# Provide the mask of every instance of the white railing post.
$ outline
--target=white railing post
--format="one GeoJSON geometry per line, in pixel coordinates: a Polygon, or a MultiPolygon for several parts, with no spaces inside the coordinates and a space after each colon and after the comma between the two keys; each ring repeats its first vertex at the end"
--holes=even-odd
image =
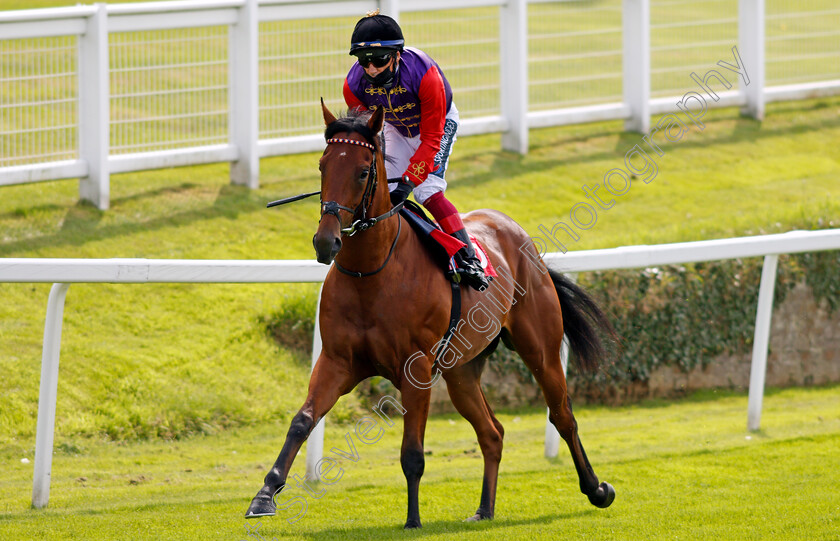
{"type": "MultiPolygon", "coordinates": [[[[307,441],[306,456],[306,468],[305,479],[309,481],[318,481],[319,477],[316,469],[317,463],[321,460],[323,453],[325,430],[325,416],[317,424],[310,434],[307,441]]],[[[320,306],[323,287],[323,282],[318,295],[313,336],[313,342],[311,364],[313,371],[321,352],[322,346],[322,341],[320,331],[320,306]]]]}
{"type": "Polygon", "coordinates": [[[50,291],[45,321],[39,401],[34,465],[32,508],[42,508],[47,506],[49,497],[56,411],[58,375],[63,314],[66,295],[70,283],[55,283],[50,291]]]}
{"type": "MultiPolygon", "coordinates": [[[[550,409],[547,409],[547,419],[545,431],[544,456],[547,458],[554,458],[558,456],[561,437],[555,426],[550,422],[550,409]]],[[[567,340],[564,336],[561,349],[561,363],[563,368],[564,378],[567,373],[569,350],[569,345],[567,340]]]]}
{"type": "Polygon", "coordinates": [[[642,133],[648,133],[650,128],[650,7],[649,0],[623,0],[623,95],[625,104],[630,107],[631,117],[625,121],[625,130],[642,133]]]}
{"type": "Polygon", "coordinates": [[[389,16],[399,23],[400,17],[400,0],[379,0],[380,11],[383,15],[387,15],[389,16]]]}
{"type": "Polygon", "coordinates": [[[527,4],[526,0],[509,0],[506,4],[500,7],[500,81],[501,115],[507,129],[502,134],[502,149],[526,155],[528,149],[528,63],[527,4]]]}
{"type": "MultiPolygon", "coordinates": [[[[553,458],[557,456],[559,451],[560,435],[556,428],[550,421],[550,410],[547,411],[547,420],[545,434],[544,454],[546,458],[553,458]]],[[[564,379],[567,373],[569,354],[569,344],[567,339],[564,335],[561,348],[561,364],[563,369],[564,379]]],[[[575,282],[577,278],[577,273],[571,273],[566,276],[575,282]]]]}
{"type": "Polygon", "coordinates": [[[80,199],[89,201],[102,211],[110,207],[110,175],[108,167],[109,139],[109,52],[106,3],[97,3],[95,12],[88,20],[87,31],[79,37],[78,88],[78,121],[79,157],[87,163],[88,176],[79,180],[80,199]]]}
{"type": "Polygon", "coordinates": [[[259,161],[258,148],[259,126],[259,47],[258,0],[247,0],[240,9],[237,22],[230,27],[229,52],[229,108],[230,112],[229,123],[231,141],[237,148],[238,159],[230,165],[230,178],[232,183],[255,189],[259,187],[259,161]]]}
{"type": "Polygon", "coordinates": [[[739,91],[745,95],[746,105],[741,109],[741,113],[763,121],[765,105],[764,93],[765,75],[765,0],[739,0],[738,18],[739,44],[740,56],[743,63],[742,70],[747,73],[749,84],[745,81],[743,77],[739,77],[739,91]]]}
{"type": "Polygon", "coordinates": [[[767,255],[764,259],[759,291],[750,376],[748,407],[748,430],[754,431],[759,429],[764,390],[770,331],[776,275],[777,271],[778,255],[767,255]]]}

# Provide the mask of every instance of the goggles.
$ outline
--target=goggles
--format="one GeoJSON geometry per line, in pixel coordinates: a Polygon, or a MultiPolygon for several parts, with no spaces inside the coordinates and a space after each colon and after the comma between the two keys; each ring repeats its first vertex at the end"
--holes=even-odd
{"type": "Polygon", "coordinates": [[[367,54],[361,54],[357,56],[359,64],[365,69],[370,64],[377,68],[385,67],[390,61],[393,55],[393,54],[389,52],[377,55],[367,54]]]}

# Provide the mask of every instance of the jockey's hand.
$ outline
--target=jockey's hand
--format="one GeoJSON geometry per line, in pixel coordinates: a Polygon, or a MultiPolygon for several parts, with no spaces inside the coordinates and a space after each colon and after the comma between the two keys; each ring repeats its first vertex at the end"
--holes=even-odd
{"type": "Polygon", "coordinates": [[[409,177],[405,176],[399,180],[398,185],[394,190],[390,192],[390,197],[393,207],[404,202],[412,192],[415,186],[408,178],[409,177]]]}

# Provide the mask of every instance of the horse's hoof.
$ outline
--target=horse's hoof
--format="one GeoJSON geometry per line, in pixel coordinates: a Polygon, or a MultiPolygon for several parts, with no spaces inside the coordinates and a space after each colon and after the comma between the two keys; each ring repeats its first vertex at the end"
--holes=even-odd
{"type": "Polygon", "coordinates": [[[245,518],[256,518],[270,516],[275,516],[276,512],[276,506],[273,501],[273,497],[265,493],[261,490],[253,499],[246,513],[245,518]]]}
{"type": "Polygon", "coordinates": [[[607,508],[612,504],[615,498],[615,489],[608,483],[602,482],[596,491],[591,495],[589,497],[590,502],[597,507],[602,508],[607,508]]]}
{"type": "Polygon", "coordinates": [[[465,518],[465,522],[476,522],[484,520],[490,520],[494,517],[490,516],[486,516],[478,512],[476,514],[466,519],[465,518]]]}
{"type": "Polygon", "coordinates": [[[408,520],[405,524],[404,529],[418,529],[422,527],[422,526],[419,520],[408,520]]]}

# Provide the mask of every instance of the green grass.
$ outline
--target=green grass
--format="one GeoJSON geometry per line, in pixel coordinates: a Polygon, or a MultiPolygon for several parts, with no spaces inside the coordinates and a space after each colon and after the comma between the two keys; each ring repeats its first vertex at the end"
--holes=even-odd
{"type": "MultiPolygon", "coordinates": [[[[64,320],[56,443],[81,435],[126,440],[160,437],[175,438],[237,426],[286,420],[299,408],[309,369],[296,355],[276,345],[264,328],[265,317],[315,296],[315,285],[133,285],[75,284],[69,290],[64,320]]],[[[253,191],[229,185],[226,167],[221,165],[119,175],[112,178],[112,207],[107,213],[77,202],[76,182],[66,181],[3,188],[0,200],[0,257],[263,259],[312,258],[311,238],[318,216],[318,201],[306,200],[281,209],[265,210],[264,202],[317,188],[317,155],[309,154],[262,161],[261,189],[253,191]]],[[[636,182],[570,249],[707,239],[840,223],[840,98],[771,106],[763,124],[738,117],[732,109],[710,113],[703,133],[693,129],[679,143],[664,145],[657,178],[650,184],[636,182]]],[[[623,154],[641,139],[613,122],[531,132],[531,153],[521,156],[499,151],[498,135],[459,139],[450,167],[448,195],[462,211],[489,206],[508,213],[536,237],[540,226],[567,219],[570,207],[585,198],[580,185],[598,183],[606,171],[623,165],[623,154]]],[[[0,403],[0,447],[28,453],[33,449],[44,313],[49,284],[0,284],[0,378],[4,382],[0,403]]],[[[346,420],[360,407],[353,397],[341,402],[333,415],[346,420]]]]}
{"type": "MultiPolygon", "coordinates": [[[[51,509],[28,511],[31,477],[34,437],[47,284],[0,284],[0,458],[4,462],[0,493],[0,538],[245,538],[243,511],[277,452],[289,420],[304,398],[308,369],[300,355],[277,346],[263,326],[270,314],[301,311],[316,293],[314,285],[71,285],[64,320],[51,509]]],[[[347,465],[347,479],[311,506],[306,518],[292,528],[279,519],[264,521],[266,536],[333,538],[484,536],[500,537],[693,538],[831,538],[836,527],[837,387],[816,391],[786,391],[768,396],[763,432],[745,439],[745,399],[739,396],[611,410],[592,408],[579,411],[584,441],[597,472],[618,487],[619,499],[609,511],[594,511],[578,493],[572,467],[565,453],[557,463],[541,462],[542,413],[504,414],[508,443],[496,522],[469,526],[458,522],[476,507],[480,470],[472,434],[463,421],[442,417],[431,420],[428,440],[432,453],[423,490],[424,533],[402,533],[404,485],[397,458],[397,429],[363,456],[364,465],[347,465]]],[[[317,201],[304,201],[280,210],[265,210],[264,202],[318,188],[316,154],[262,160],[261,189],[253,191],[229,185],[227,167],[220,165],[118,175],[112,178],[112,208],[105,213],[80,202],[74,180],[0,188],[0,257],[259,259],[312,258],[311,238],[319,214],[317,201]]],[[[693,128],[677,143],[664,145],[657,178],[649,184],[636,181],[570,250],[715,238],[839,224],[840,212],[840,98],[770,105],[764,123],[742,118],[732,109],[709,112],[704,132],[693,128]]],[[[585,200],[581,186],[598,184],[608,170],[623,166],[624,156],[642,137],[624,132],[619,121],[531,131],[531,151],[526,157],[499,151],[499,135],[459,139],[450,165],[448,197],[463,211],[488,206],[508,213],[534,235],[567,217],[572,205],[585,200]]],[[[330,423],[356,420],[365,410],[352,395],[330,413],[330,423]]],[[[346,423],[328,433],[335,441],[348,429],[346,423]]]]}
{"type": "MultiPolygon", "coordinates": [[[[33,449],[47,284],[0,284],[0,539],[68,538],[237,539],[247,537],[242,513],[279,448],[289,420],[304,398],[308,369],[297,353],[278,347],[264,327],[267,315],[286,312],[299,314],[317,292],[313,285],[72,285],[64,319],[51,508],[44,511],[28,510],[31,487],[33,449]]],[[[347,477],[310,506],[306,518],[292,528],[280,518],[262,522],[265,538],[497,537],[690,538],[837,538],[836,453],[839,444],[837,387],[772,393],[767,399],[762,432],[745,439],[745,397],[722,393],[701,395],[692,401],[616,409],[586,408],[578,411],[584,442],[597,472],[617,487],[619,498],[609,511],[593,510],[578,493],[572,465],[564,452],[558,461],[541,460],[543,413],[523,412],[502,415],[508,433],[497,520],[488,524],[461,524],[477,505],[480,465],[472,432],[461,419],[442,417],[430,421],[428,465],[422,495],[425,531],[407,534],[398,529],[404,519],[404,481],[398,465],[398,429],[362,453],[363,463],[346,465],[347,477]]],[[[317,202],[307,200],[281,210],[265,211],[264,202],[318,188],[316,154],[262,160],[261,189],[254,191],[229,185],[226,165],[115,175],[112,180],[112,208],[105,213],[79,202],[74,180],[0,188],[0,257],[260,259],[312,258],[311,238],[318,216],[317,202]]],[[[650,185],[637,181],[570,249],[695,240],[840,224],[840,98],[770,105],[764,123],[742,118],[732,109],[709,112],[703,133],[693,127],[680,142],[664,145],[657,178],[650,185]]],[[[499,135],[459,139],[450,165],[448,197],[463,211],[488,206],[508,213],[534,235],[567,217],[572,205],[585,200],[581,186],[598,184],[608,170],[623,166],[624,154],[642,138],[622,131],[619,121],[531,131],[531,151],[526,157],[499,151],[499,135]]],[[[352,395],[331,412],[328,448],[339,439],[364,409],[352,395]]],[[[0,2],[0,9],[68,5],[63,1],[0,2]]],[[[692,90],[687,67],[672,84],[682,90],[692,90]]],[[[711,68],[722,54],[703,55],[697,63],[711,68]]],[[[831,66],[801,64],[806,76],[831,66]]],[[[783,33],[785,21],[775,20],[768,32],[783,33]]],[[[538,17],[563,17],[547,5],[538,17]]],[[[493,103],[477,102],[477,109],[493,108],[493,103]]],[[[314,97],[309,115],[319,115],[314,97]]],[[[653,13],[664,21],[680,17],[653,13]]]]}
{"type": "MultiPolygon", "coordinates": [[[[476,510],[480,491],[482,464],[471,427],[458,416],[437,416],[429,422],[426,441],[426,471],[420,489],[423,531],[402,532],[405,515],[405,483],[399,465],[400,425],[387,429],[382,440],[368,446],[357,442],[359,462],[340,461],[344,474],[335,485],[315,485],[322,498],[308,497],[307,514],[291,525],[292,508],[274,518],[245,523],[243,514],[281,444],[286,425],[274,423],[176,442],[146,442],[126,446],[94,440],[76,440],[57,451],[54,461],[50,507],[44,510],[30,510],[32,464],[20,464],[21,455],[2,451],[3,489],[0,493],[0,528],[4,539],[250,539],[247,528],[257,527],[265,539],[555,539],[837,539],[840,516],[839,471],[836,466],[840,435],[840,386],[769,391],[765,399],[761,432],[746,432],[746,396],[728,392],[705,392],[678,402],[655,401],[622,408],[582,407],[576,409],[582,440],[597,475],[615,486],[618,497],[608,510],[594,509],[579,492],[576,475],[565,445],[556,460],[543,458],[544,411],[525,410],[499,414],[506,431],[495,521],[475,524],[461,522],[476,510]]],[[[353,427],[328,423],[326,449],[344,445],[343,435],[353,427]]],[[[303,452],[291,471],[303,476],[303,452]]],[[[290,486],[288,496],[306,496],[301,488],[290,486]]]]}

